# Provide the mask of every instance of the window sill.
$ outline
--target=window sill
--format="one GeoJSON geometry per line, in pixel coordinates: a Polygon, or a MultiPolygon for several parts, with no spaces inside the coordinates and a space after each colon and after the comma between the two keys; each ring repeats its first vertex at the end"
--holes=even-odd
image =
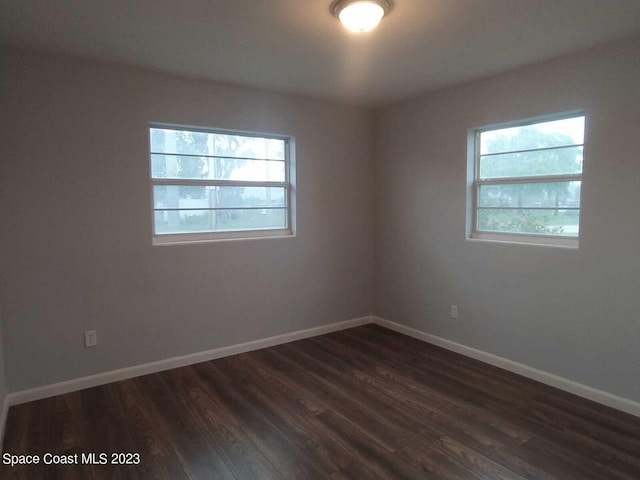
{"type": "Polygon", "coordinates": [[[531,235],[502,234],[498,233],[473,233],[471,237],[465,239],[470,242],[479,242],[516,244],[529,246],[557,248],[575,250],[579,249],[579,238],[556,237],[531,235]]]}
{"type": "Polygon", "coordinates": [[[253,231],[219,232],[213,232],[186,234],[176,234],[154,235],[152,241],[153,246],[164,246],[193,244],[217,242],[256,240],[294,238],[297,236],[290,230],[255,230],[253,231]]]}

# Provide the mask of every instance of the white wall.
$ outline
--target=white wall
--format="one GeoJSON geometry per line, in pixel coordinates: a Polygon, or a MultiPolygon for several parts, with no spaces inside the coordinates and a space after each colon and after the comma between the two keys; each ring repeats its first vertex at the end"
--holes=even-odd
{"type": "Polygon", "coordinates": [[[639,243],[640,165],[636,140],[640,125],[640,40],[612,45],[413,99],[379,111],[374,131],[371,112],[359,108],[181,78],[147,71],[60,57],[17,52],[0,53],[0,144],[4,150],[0,169],[0,301],[4,308],[4,353],[8,391],[14,391],[374,313],[391,320],[631,399],[640,400],[639,243]],[[152,121],[290,134],[297,136],[298,234],[296,238],[152,248],[146,127],[152,121]],[[580,249],[574,250],[465,241],[466,133],[470,127],[583,108],[588,117],[580,249]],[[83,349],[82,331],[97,328],[99,347],[83,349]],[[448,320],[449,304],[460,306],[460,321],[448,320]],[[374,182],[371,159],[375,156],[375,237],[374,232],[374,182]]]}
{"type": "Polygon", "coordinates": [[[375,313],[379,316],[636,401],[640,399],[640,176],[640,40],[616,44],[423,96],[382,110],[377,118],[376,179],[376,260],[375,313]],[[466,143],[468,128],[577,109],[585,109],[588,121],[585,158],[580,248],[576,250],[465,241],[466,143]],[[449,304],[459,305],[460,321],[449,320],[449,304]]]}
{"type": "Polygon", "coordinates": [[[0,173],[0,299],[4,307],[6,364],[9,392],[367,315],[372,312],[373,228],[372,113],[365,109],[182,78],[141,70],[54,56],[38,55],[13,51],[0,55],[0,143],[3,157],[0,173]],[[152,248],[147,125],[151,121],[294,135],[297,147],[297,237],[152,248]],[[98,348],[83,348],[83,330],[97,329],[98,348]]]}

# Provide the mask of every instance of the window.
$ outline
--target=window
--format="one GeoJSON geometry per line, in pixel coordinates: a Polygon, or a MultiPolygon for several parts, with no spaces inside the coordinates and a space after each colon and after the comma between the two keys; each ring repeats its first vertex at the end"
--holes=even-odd
{"type": "Polygon", "coordinates": [[[577,247],[579,234],[580,202],[582,180],[585,116],[581,114],[526,121],[499,126],[476,129],[471,132],[473,153],[470,163],[473,167],[473,181],[471,185],[472,211],[471,238],[548,244],[577,247]]]}
{"type": "Polygon", "coordinates": [[[238,238],[292,235],[291,208],[292,187],[290,177],[291,166],[290,137],[153,125],[149,128],[152,200],[153,204],[153,244],[238,238]]]}

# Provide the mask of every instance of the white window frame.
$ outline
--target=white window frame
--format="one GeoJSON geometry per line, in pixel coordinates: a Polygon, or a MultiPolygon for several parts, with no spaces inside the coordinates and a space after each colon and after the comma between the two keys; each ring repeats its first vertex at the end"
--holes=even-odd
{"type": "MultiPolygon", "coordinates": [[[[162,123],[149,123],[147,130],[149,142],[149,171],[151,198],[152,238],[152,245],[166,245],[235,240],[241,240],[275,238],[289,238],[294,236],[293,205],[293,156],[294,140],[292,136],[212,128],[188,126],[162,123]],[[154,178],[152,168],[152,155],[165,152],[152,152],[150,136],[151,129],[162,129],[181,130],[191,132],[201,132],[225,135],[239,135],[237,136],[282,140],[285,145],[285,181],[238,181],[232,180],[196,179],[154,178]],[[285,216],[286,224],[285,228],[279,229],[269,228],[211,232],[156,234],[155,221],[154,194],[154,187],[162,185],[181,186],[208,186],[253,187],[277,187],[285,189],[285,216]]],[[[216,155],[198,155],[193,156],[216,159],[216,155]]],[[[248,160],[257,160],[254,158],[244,158],[248,160]]],[[[263,209],[266,207],[256,207],[256,209],[263,209]]],[[[186,154],[180,156],[191,156],[186,154]]]]}
{"type": "MultiPolygon", "coordinates": [[[[549,115],[470,129],[468,136],[468,202],[467,239],[511,243],[516,243],[569,248],[579,248],[580,226],[577,236],[557,235],[550,235],[516,232],[491,232],[478,230],[477,220],[479,205],[480,185],[502,185],[520,183],[543,183],[580,181],[582,190],[584,169],[584,162],[582,173],[576,174],[550,175],[480,179],[480,160],[481,154],[480,138],[482,133],[496,130],[533,125],[550,121],[581,117],[585,117],[585,137],[583,143],[559,148],[583,147],[583,156],[586,143],[587,117],[585,111],[575,111],[566,113],[549,115]]],[[[559,147],[544,148],[502,152],[498,154],[519,153],[533,151],[554,149],[559,147]]],[[[565,208],[569,210],[577,210],[579,214],[579,226],[582,218],[582,191],[581,192],[580,206],[576,208],[565,208]]],[[[535,209],[535,207],[528,208],[524,209],[535,209]]]]}

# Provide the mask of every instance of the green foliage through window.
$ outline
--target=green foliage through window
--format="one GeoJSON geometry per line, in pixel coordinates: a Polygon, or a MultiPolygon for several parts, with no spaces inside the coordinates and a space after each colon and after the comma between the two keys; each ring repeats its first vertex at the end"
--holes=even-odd
{"type": "Polygon", "coordinates": [[[491,130],[479,130],[477,134],[476,153],[475,203],[476,213],[475,231],[578,237],[584,138],[584,115],[560,119],[491,130]]]}
{"type": "Polygon", "coordinates": [[[186,129],[150,127],[150,154],[154,212],[154,235],[230,231],[271,229],[288,229],[288,209],[289,184],[287,176],[287,144],[286,139],[186,129]]]}

